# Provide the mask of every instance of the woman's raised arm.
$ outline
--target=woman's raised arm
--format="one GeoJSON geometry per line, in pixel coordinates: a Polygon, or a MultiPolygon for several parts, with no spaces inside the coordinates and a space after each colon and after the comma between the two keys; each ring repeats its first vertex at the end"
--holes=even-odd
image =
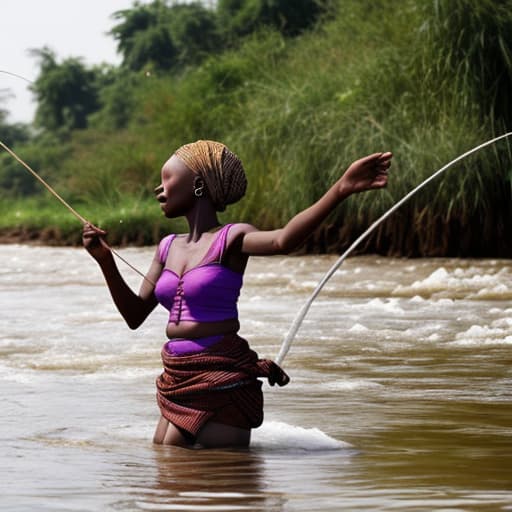
{"type": "Polygon", "coordinates": [[[287,254],[299,246],[327,217],[333,210],[338,205],[351,194],[386,187],[392,155],[390,152],[372,154],[353,162],[338,181],[315,203],[292,218],[283,228],[272,231],[261,231],[248,229],[244,236],[242,246],[242,253],[249,255],[260,255],[287,254]]]}

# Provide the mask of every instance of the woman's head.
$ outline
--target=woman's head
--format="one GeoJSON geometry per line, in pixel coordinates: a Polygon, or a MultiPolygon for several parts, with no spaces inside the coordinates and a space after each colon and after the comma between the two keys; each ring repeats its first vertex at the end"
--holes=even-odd
{"type": "Polygon", "coordinates": [[[217,211],[224,211],[227,205],[237,202],[245,195],[247,184],[244,168],[239,158],[222,143],[206,140],[200,140],[185,145],[176,150],[174,154],[195,174],[204,181],[208,193],[217,211]]]}

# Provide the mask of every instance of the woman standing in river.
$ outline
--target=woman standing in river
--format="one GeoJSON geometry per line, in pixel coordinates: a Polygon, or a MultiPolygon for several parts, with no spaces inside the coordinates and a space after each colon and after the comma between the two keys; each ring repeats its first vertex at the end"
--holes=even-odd
{"type": "Polygon", "coordinates": [[[314,204],[291,219],[283,228],[271,231],[260,231],[251,224],[241,223],[221,225],[216,214],[243,197],[246,189],[245,173],[240,159],[223,144],[211,141],[199,141],[180,147],[164,164],[161,171],[161,185],[154,190],[164,215],[169,218],[184,216],[188,222],[190,233],[166,236],[160,243],[138,294],[134,293],[121,277],[110,250],[101,240],[107,233],[89,224],[84,225],[83,238],[84,246],[100,265],[115,304],[130,328],[137,329],[159,302],[170,311],[166,331],[167,341],[162,350],[164,371],[157,380],[157,399],[161,414],[154,438],[155,443],[192,447],[248,446],[251,430],[263,422],[263,399],[259,377],[266,377],[271,384],[285,385],[290,379],[274,362],[261,359],[237,333],[240,327],[237,306],[244,273],[249,256],[286,254],[297,248],[340,202],[352,194],[386,186],[392,156],[389,152],[372,154],[352,163],[338,181],[314,204]]]}

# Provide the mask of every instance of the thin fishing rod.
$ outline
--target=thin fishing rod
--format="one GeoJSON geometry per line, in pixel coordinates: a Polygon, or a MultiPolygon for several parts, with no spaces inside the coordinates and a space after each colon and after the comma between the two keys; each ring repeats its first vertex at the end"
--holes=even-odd
{"type": "Polygon", "coordinates": [[[55,197],[77,218],[84,224],[90,224],[88,221],[69,205],[48,183],[36,172],[27,164],[13,151],[8,147],[0,140],[0,146],[4,149],[14,158],[30,172],[38,181],[43,184],[51,194],[55,197]]]}
{"type": "MultiPolygon", "coordinates": [[[[0,142],[0,146],[5,150],[24,167],[56,198],[84,225],[89,224],[94,225],[86,219],[72,207],[35,171],[14,152],[1,141],[0,142]]],[[[125,264],[154,286],[155,284],[140,271],[126,260],[120,254],[107,244],[107,243],[104,239],[100,237],[100,241],[103,246],[108,249],[125,264]]]]}
{"type": "Polygon", "coordinates": [[[280,350],[275,360],[276,364],[281,364],[288,352],[292,344],[293,340],[313,302],[327,282],[332,276],[351,252],[374,230],[403,204],[421,189],[457,162],[489,145],[512,135],[511,131],[483,143],[464,153],[442,167],[408,193],[372,224],[366,231],[361,234],[330,268],[318,284],[313,292],[296,316],[287,334],[282,342],[280,350]]]}

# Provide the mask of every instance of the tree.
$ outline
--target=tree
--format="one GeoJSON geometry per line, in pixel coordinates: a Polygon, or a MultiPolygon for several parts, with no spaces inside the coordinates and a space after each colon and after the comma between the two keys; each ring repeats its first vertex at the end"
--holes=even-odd
{"type": "Polygon", "coordinates": [[[97,73],[94,69],[87,69],[80,58],[67,58],[61,64],[57,63],[54,52],[46,47],[39,50],[32,50],[32,54],[40,59],[40,74],[30,89],[35,93],[38,105],[36,110],[35,119],[36,126],[51,131],[82,129],[87,127],[87,116],[99,108],[98,96],[97,73]]]}
{"type": "MultiPolygon", "coordinates": [[[[22,143],[28,141],[30,137],[29,129],[27,125],[22,123],[16,123],[12,124],[8,122],[8,111],[0,107],[0,141],[1,141],[8,146],[12,146],[17,143],[22,143]]],[[[0,92],[0,103],[7,97],[6,90],[2,89],[0,92]]]]}
{"type": "Polygon", "coordinates": [[[176,62],[177,51],[173,42],[168,28],[161,25],[156,25],[138,33],[134,39],[130,53],[124,58],[124,64],[131,70],[136,71],[144,69],[169,70],[176,62]]]}
{"type": "Polygon", "coordinates": [[[117,48],[123,57],[123,65],[131,70],[136,71],[146,68],[161,69],[169,69],[176,61],[177,51],[172,39],[169,28],[165,23],[167,7],[163,1],[157,0],[147,5],[140,5],[137,1],[132,9],[118,11],[112,16],[121,22],[113,27],[110,33],[117,41],[117,48]]]}
{"type": "Polygon", "coordinates": [[[189,4],[177,4],[173,5],[168,9],[167,18],[172,37],[178,52],[178,60],[181,65],[196,64],[209,54],[217,52],[222,48],[222,42],[219,33],[216,16],[215,12],[198,2],[194,2],[189,4]]]}
{"type": "Polygon", "coordinates": [[[99,99],[101,106],[100,110],[92,114],[89,118],[89,127],[96,128],[107,130],[117,130],[125,128],[129,123],[136,109],[137,95],[145,78],[139,74],[122,67],[117,68],[111,67],[102,69],[99,91],[99,99]]]}
{"type": "Polygon", "coordinates": [[[220,24],[228,35],[232,34],[238,37],[248,35],[264,25],[275,27],[285,35],[294,36],[299,34],[314,24],[323,10],[322,3],[318,0],[219,0],[217,6],[220,24]]]}

